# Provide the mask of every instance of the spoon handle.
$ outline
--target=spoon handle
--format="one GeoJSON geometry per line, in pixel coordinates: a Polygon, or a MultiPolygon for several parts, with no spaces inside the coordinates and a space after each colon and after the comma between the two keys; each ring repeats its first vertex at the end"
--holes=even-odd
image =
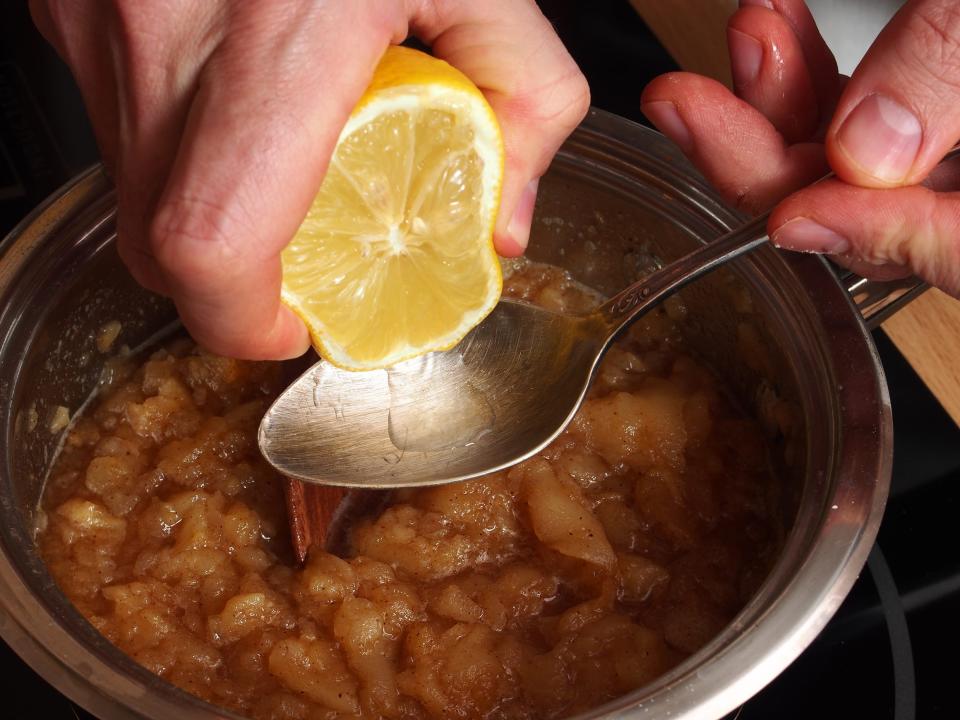
{"type": "Polygon", "coordinates": [[[766,229],[769,213],[764,213],[744,225],[672,262],[652,274],[628,287],[601,305],[596,311],[609,328],[611,335],[618,333],[635,318],[682,287],[717,267],[754,249],[768,240],[766,229]]]}

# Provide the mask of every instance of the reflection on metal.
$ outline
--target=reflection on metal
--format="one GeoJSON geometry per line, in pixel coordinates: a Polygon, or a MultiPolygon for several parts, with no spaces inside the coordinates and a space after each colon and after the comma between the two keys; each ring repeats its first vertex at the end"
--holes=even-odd
{"type": "Polygon", "coordinates": [[[876,281],[854,275],[851,275],[848,280],[847,288],[852,300],[861,313],[868,328],[872,330],[880,326],[884,321],[909,302],[924,292],[929,287],[914,277],[910,277],[891,281],[876,281]]]}
{"type": "Polygon", "coordinates": [[[322,361],[313,366],[277,399],[260,423],[259,442],[264,457],[282,474],[309,482],[368,488],[432,485],[475,477],[513,465],[541,450],[564,430],[582,403],[600,359],[617,334],[658,303],[693,280],[767,242],[765,215],[709,244],[705,244],[617,294],[586,316],[563,315],[513,301],[501,301],[492,313],[455,348],[407,361],[383,371],[347,372],[322,361]]]}
{"type": "Polygon", "coordinates": [[[890,568],[879,545],[875,544],[868,558],[868,566],[875,583],[884,615],[891,645],[894,679],[894,720],[916,720],[916,685],[915,670],[912,646],[904,605],[890,568]]]}

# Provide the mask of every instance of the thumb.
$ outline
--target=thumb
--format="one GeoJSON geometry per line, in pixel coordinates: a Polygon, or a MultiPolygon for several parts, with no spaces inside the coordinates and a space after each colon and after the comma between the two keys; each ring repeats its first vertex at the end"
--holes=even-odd
{"type": "Polygon", "coordinates": [[[857,187],[831,178],[799,191],[781,203],[772,213],[768,227],[774,244],[788,249],[839,255],[845,265],[853,266],[858,273],[882,279],[893,274],[901,276],[910,272],[954,297],[960,296],[960,256],[956,239],[960,234],[960,193],[936,192],[926,187],[917,186],[880,190],[857,187]]]}
{"type": "Polygon", "coordinates": [[[424,13],[411,19],[413,30],[432,47],[434,53],[462,71],[482,90],[496,113],[503,132],[506,158],[500,210],[495,229],[495,244],[499,253],[506,256],[521,255],[527,246],[539,178],[545,172],[558,148],[585,115],[589,107],[589,89],[585,79],[546,19],[532,0],[493,0],[479,4],[470,0],[455,0],[446,5],[443,14],[424,13]]]}
{"type": "Polygon", "coordinates": [[[887,187],[920,183],[960,136],[960,115],[955,111],[960,95],[960,21],[955,0],[918,0],[906,4],[881,33],[845,88],[826,138],[827,157],[838,177],[850,183],[866,187],[887,187]]]}

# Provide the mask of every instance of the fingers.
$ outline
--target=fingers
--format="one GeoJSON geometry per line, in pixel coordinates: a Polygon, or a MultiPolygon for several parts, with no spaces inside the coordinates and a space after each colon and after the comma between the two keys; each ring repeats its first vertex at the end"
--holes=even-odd
{"type": "Polygon", "coordinates": [[[913,184],[921,181],[960,136],[960,114],[956,110],[960,97],[960,8],[954,0],[916,0],[905,5],[881,33],[846,86],[827,135],[827,156],[836,174],[847,182],[867,187],[885,187],[913,184]]]}
{"type": "Polygon", "coordinates": [[[539,177],[545,172],[557,149],[585,115],[589,105],[589,91],[585,79],[546,20],[531,0],[495,0],[479,3],[468,0],[455,0],[445,3],[424,2],[411,21],[414,32],[432,47],[435,53],[465,73],[483,91],[498,117],[504,137],[506,159],[500,211],[495,230],[495,243],[499,253],[508,256],[520,255],[527,245],[539,177]]]}
{"type": "Polygon", "coordinates": [[[741,7],[758,6],[773,10],[785,19],[791,28],[801,47],[821,112],[822,117],[829,118],[836,103],[840,90],[837,83],[838,71],[836,60],[820,33],[812,16],[804,0],[740,0],[741,7]]]}
{"type": "Polygon", "coordinates": [[[872,276],[871,267],[888,278],[907,269],[931,284],[955,296],[960,296],[960,193],[937,193],[925,187],[916,186],[886,190],[877,190],[857,187],[832,179],[803,190],[784,201],[773,213],[768,226],[773,244],[793,250],[838,254],[845,257],[844,264],[872,276]],[[891,266],[900,269],[891,273],[891,266]]]}
{"type": "Polygon", "coordinates": [[[729,22],[727,32],[733,79],[737,95],[747,101],[764,115],[789,144],[811,139],[820,124],[820,113],[817,99],[800,42],[785,18],[776,12],[760,7],[746,7],[736,12],[729,22]]]}
{"type": "Polygon", "coordinates": [[[687,73],[672,73],[656,79],[647,86],[641,99],[641,108],[648,118],[680,147],[729,202],[752,213],[764,211],[789,193],[822,177],[827,172],[821,145],[804,143],[788,147],[778,132],[760,112],[736,97],[724,86],[707,78],[687,73]]]}
{"type": "Polygon", "coordinates": [[[761,212],[793,191],[822,177],[827,171],[821,146],[803,141],[815,139],[824,117],[832,110],[840,82],[835,63],[804,4],[795,0],[743,0],[741,9],[730,19],[728,34],[734,83],[740,100],[720,85],[707,79],[683,73],[672,74],[652,81],[641,99],[643,111],[654,124],[678,144],[729,202],[751,212],[761,212]]]}
{"type": "Polygon", "coordinates": [[[110,53],[110,71],[81,75],[96,85],[104,75],[115,79],[115,120],[112,129],[102,122],[96,123],[102,132],[112,134],[110,141],[116,147],[109,165],[117,183],[117,249],[126,266],[141,285],[157,293],[171,295],[172,290],[156,258],[149,236],[150,221],[177,153],[193,94],[201,71],[222,36],[214,4],[197,4],[187,0],[175,0],[167,5],[118,3],[112,17],[115,51],[110,53]],[[176,57],[176,72],[170,72],[169,57],[176,57]],[[148,32],[152,41],[144,43],[142,39],[148,32]]]}
{"type": "Polygon", "coordinates": [[[656,79],[644,92],[642,109],[658,128],[674,140],[728,200],[755,212],[825,174],[824,156],[812,142],[788,146],[784,140],[803,136],[813,125],[808,109],[814,99],[823,120],[843,87],[826,138],[826,156],[841,179],[823,182],[792,195],[773,212],[769,226],[774,243],[789,249],[832,254],[839,263],[872,277],[896,278],[912,273],[956,296],[960,291],[960,193],[936,193],[935,188],[956,187],[957,167],[932,169],[960,136],[960,116],[953,110],[960,98],[960,7],[947,0],[917,0],[907,4],[877,40],[864,62],[846,85],[801,0],[741,0],[742,9],[731,19],[729,35],[733,73],[738,92],[753,108],[710,80],[680,73],[656,79]],[[922,182],[928,186],[881,190],[870,189],[922,182]]]}
{"type": "Polygon", "coordinates": [[[195,338],[213,351],[233,357],[278,359],[302,354],[309,345],[305,326],[280,303],[281,263],[278,255],[297,229],[319,187],[341,128],[366,86],[385,47],[403,31],[403,19],[366,3],[303,3],[292,18],[290,4],[260,3],[245,5],[245,22],[233,29],[207,63],[191,107],[178,153],[151,227],[151,246],[184,322],[195,338]],[[363,28],[356,33],[330,33],[330,28],[363,28]]]}
{"type": "MultiPolygon", "coordinates": [[[[418,3],[361,1],[329,3],[197,4],[184,0],[155,7],[131,2],[112,5],[110,43],[96,42],[102,23],[68,3],[34,0],[36,19],[74,69],[92,112],[105,159],[115,171],[119,192],[119,252],[137,279],[149,288],[172,296],[188,329],[197,340],[215,352],[242,358],[282,358],[300,354],[309,346],[305,327],[278,301],[281,276],[279,253],[297,228],[318,188],[340,131],[386,46],[406,36],[407,14],[418,3]],[[356,28],[356,33],[330,32],[330,28],[356,28]]],[[[416,15],[440,54],[462,68],[484,89],[503,126],[508,161],[496,242],[504,254],[520,254],[527,242],[538,180],[559,145],[586,112],[589,94],[582,76],[532,1],[478,4],[453,0],[442,4],[424,2],[416,15]]]]}

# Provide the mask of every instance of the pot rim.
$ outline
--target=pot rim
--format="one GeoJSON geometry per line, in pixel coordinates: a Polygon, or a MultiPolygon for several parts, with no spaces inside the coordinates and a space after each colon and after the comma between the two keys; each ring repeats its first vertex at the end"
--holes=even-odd
{"type": "MultiPolygon", "coordinates": [[[[835,435],[834,481],[816,536],[796,570],[775,589],[776,567],[755,596],[722,633],[681,664],[651,684],[576,717],[580,718],[623,716],[688,718],[721,717],[737,708],[782,672],[813,640],[836,611],[860,573],[878,531],[888,491],[892,465],[892,421],[888,391],[877,352],[857,309],[823,259],[792,255],[784,260],[816,299],[815,316],[823,329],[824,349],[837,381],[836,411],[840,430],[835,435]],[[776,589],[776,600],[749,623],[744,619],[757,612],[765,590],[776,589]],[[877,410],[865,420],[860,396],[871,393],[877,410]]],[[[129,661],[118,668],[65,629],[46,605],[34,602],[32,590],[3,549],[0,568],[0,636],[41,676],[77,703],[103,717],[165,717],[175,713],[185,717],[241,717],[188,694],[129,661]]],[[[665,177],[678,177],[677,168],[683,167],[686,198],[727,229],[741,221],[742,216],[718,202],[713,191],[660,134],[618,116],[593,109],[574,137],[639,149],[663,165],[665,177]]],[[[64,185],[0,241],[0,290],[8,284],[32,247],[79,215],[89,204],[109,191],[110,183],[98,164],[64,185]]]]}

